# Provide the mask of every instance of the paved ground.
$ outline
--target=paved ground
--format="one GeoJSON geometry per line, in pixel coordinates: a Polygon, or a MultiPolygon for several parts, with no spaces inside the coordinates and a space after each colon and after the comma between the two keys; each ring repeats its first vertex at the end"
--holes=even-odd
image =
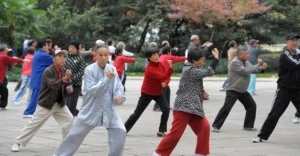
{"type": "MultiPolygon", "coordinates": [[[[291,105],[280,120],[276,129],[267,143],[255,144],[251,143],[251,139],[256,136],[257,132],[247,132],[242,130],[242,126],[245,113],[244,109],[241,104],[237,102],[226,121],[219,134],[211,133],[211,156],[299,156],[300,150],[300,135],[299,131],[300,125],[291,123],[296,109],[291,105]]],[[[30,142],[27,146],[17,153],[10,152],[11,143],[20,132],[23,127],[30,119],[22,119],[22,113],[26,107],[25,100],[26,95],[21,102],[22,106],[9,106],[11,109],[7,111],[0,110],[0,156],[49,156],[53,154],[61,142],[61,130],[53,118],[48,121],[30,142]]],[[[158,144],[161,138],[156,137],[161,112],[152,112],[153,101],[128,135],[125,147],[124,156],[150,156],[158,144]]],[[[95,128],[87,137],[75,155],[80,156],[104,156],[108,154],[107,133],[105,129],[101,128],[95,128]]],[[[270,109],[276,86],[276,82],[257,82],[257,90],[258,95],[253,96],[257,103],[257,110],[256,127],[260,128],[270,109]]],[[[206,115],[211,124],[220,108],[223,104],[225,93],[218,91],[223,81],[205,81],[205,87],[210,95],[210,100],[204,102],[206,115]]],[[[140,94],[141,80],[128,80],[126,85],[127,87],[127,102],[122,106],[117,107],[119,113],[124,122],[129,116],[133,112],[140,94]]],[[[196,137],[189,127],[188,127],[176,148],[173,152],[172,156],[193,156],[196,142],[196,137]]],[[[171,81],[171,88],[172,92],[171,101],[173,105],[175,93],[178,87],[178,81],[171,81]]],[[[10,94],[9,99],[10,101],[16,93],[12,91],[16,83],[9,83],[10,94]]],[[[169,129],[173,118],[174,117],[170,116],[169,123],[169,129]]],[[[79,105],[83,101],[80,97],[79,105]]]]}

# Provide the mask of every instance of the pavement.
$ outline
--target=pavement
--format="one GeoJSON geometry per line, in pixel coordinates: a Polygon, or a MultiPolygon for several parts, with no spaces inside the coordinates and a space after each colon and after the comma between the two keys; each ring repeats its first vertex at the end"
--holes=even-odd
{"type": "MultiPolygon", "coordinates": [[[[251,140],[256,136],[258,132],[253,132],[243,131],[243,126],[245,111],[240,102],[237,102],[233,108],[222,128],[220,133],[211,133],[210,142],[211,156],[300,156],[300,125],[291,123],[295,112],[295,107],[291,104],[281,118],[269,141],[257,144],[252,143],[251,140]]],[[[22,129],[30,120],[22,118],[22,114],[26,107],[26,95],[22,98],[20,106],[11,106],[11,99],[17,94],[13,90],[16,84],[11,82],[8,86],[10,92],[9,97],[9,110],[4,111],[0,109],[0,156],[52,156],[55,152],[62,140],[61,129],[55,120],[51,117],[32,139],[25,148],[21,148],[20,152],[14,153],[10,151],[13,140],[19,135],[22,129]]],[[[152,112],[153,102],[148,107],[127,136],[124,152],[123,156],[151,156],[161,139],[155,136],[158,128],[161,112],[152,112]]],[[[257,95],[253,96],[257,104],[257,113],[255,127],[259,129],[264,121],[271,108],[276,88],[276,79],[272,79],[261,81],[258,78],[257,87],[257,95]]],[[[103,128],[95,128],[88,135],[74,156],[107,156],[109,151],[107,131],[103,128]]],[[[210,95],[210,99],[204,102],[204,107],[206,116],[211,124],[223,104],[225,97],[225,92],[220,92],[219,90],[225,78],[221,79],[206,78],[203,84],[210,95]]],[[[117,106],[117,110],[124,123],[135,109],[140,94],[140,90],[142,82],[141,78],[137,79],[129,78],[126,84],[126,93],[127,101],[121,106],[117,106]]],[[[195,156],[196,136],[188,126],[182,137],[171,156],[195,156]]],[[[179,81],[174,78],[170,83],[171,91],[171,105],[173,105],[179,81]]],[[[173,117],[171,112],[168,124],[170,130],[173,117]]],[[[79,97],[78,108],[80,108],[83,99],[79,97]]]]}

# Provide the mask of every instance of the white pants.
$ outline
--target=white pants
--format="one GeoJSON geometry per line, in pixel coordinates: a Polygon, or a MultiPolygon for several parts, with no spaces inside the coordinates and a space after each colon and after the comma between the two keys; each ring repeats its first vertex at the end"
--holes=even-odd
{"type": "MultiPolygon", "coordinates": [[[[55,156],[73,156],[87,135],[91,130],[95,128],[94,126],[89,126],[83,123],[79,120],[76,120],[70,132],[64,139],[56,153],[55,156]]],[[[117,119],[120,121],[116,121],[120,124],[117,126],[121,128],[107,128],[109,140],[108,141],[110,149],[110,154],[109,152],[108,156],[122,156],[126,138],[126,130],[124,125],[120,118],[117,119]]]]}
{"type": "Polygon", "coordinates": [[[26,125],[22,131],[20,136],[16,138],[17,139],[13,142],[19,144],[24,147],[26,146],[31,139],[43,125],[48,119],[52,115],[58,123],[62,128],[62,134],[64,138],[68,133],[72,126],[73,122],[73,116],[69,110],[67,106],[61,107],[60,107],[56,102],[51,110],[50,110],[37,105],[37,108],[30,122],[26,125]]]}

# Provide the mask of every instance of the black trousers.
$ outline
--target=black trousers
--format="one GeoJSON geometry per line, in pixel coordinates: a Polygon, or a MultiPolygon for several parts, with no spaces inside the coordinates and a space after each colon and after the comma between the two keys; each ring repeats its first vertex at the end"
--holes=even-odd
{"type": "Polygon", "coordinates": [[[142,93],[141,92],[141,97],[140,97],[136,108],[133,114],[131,114],[129,118],[126,122],[125,125],[127,132],[128,133],[134,125],[144,111],[153,99],[156,103],[157,102],[160,107],[162,112],[160,124],[159,128],[159,132],[166,132],[167,130],[167,124],[169,116],[170,111],[165,96],[162,95],[158,96],[153,96],[142,93]]]}
{"type": "Polygon", "coordinates": [[[0,108],[5,108],[7,106],[8,100],[8,87],[7,89],[6,85],[2,84],[0,84],[0,94],[1,98],[0,103],[0,108]]]}
{"type": "Polygon", "coordinates": [[[300,118],[300,114],[298,110],[295,114],[295,118],[296,117],[300,118]]]}
{"type": "Polygon", "coordinates": [[[81,86],[73,86],[73,93],[69,94],[69,96],[68,100],[67,105],[70,111],[73,115],[73,116],[77,116],[77,115],[79,111],[76,109],[79,96],[80,96],[81,90],[81,86]]]}
{"type": "Polygon", "coordinates": [[[259,134],[258,135],[261,139],[268,140],[268,139],[277,125],[278,121],[287,108],[290,102],[292,102],[298,111],[299,109],[300,111],[300,90],[293,90],[278,88],[276,92],[275,97],[272,108],[265,121],[263,125],[259,134]]]}
{"type": "Polygon", "coordinates": [[[212,126],[217,128],[220,129],[224,123],[232,108],[238,99],[242,104],[243,104],[246,111],[246,113],[244,121],[244,128],[253,128],[256,116],[256,104],[249,92],[241,93],[231,90],[227,90],[226,92],[226,96],[224,105],[223,106],[216,117],[216,118],[212,126]]]}
{"type": "MultiPolygon", "coordinates": [[[[163,88],[163,94],[166,98],[168,103],[169,109],[170,107],[170,90],[169,86],[165,86],[167,87],[163,88]]],[[[153,107],[153,108],[158,109],[159,107],[159,106],[156,102],[153,107]]]]}

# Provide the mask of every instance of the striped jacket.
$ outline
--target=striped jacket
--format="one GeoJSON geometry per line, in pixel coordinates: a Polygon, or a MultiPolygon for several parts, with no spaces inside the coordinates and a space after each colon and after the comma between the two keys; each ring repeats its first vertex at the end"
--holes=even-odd
{"type": "Polygon", "coordinates": [[[66,58],[66,60],[64,68],[66,71],[67,69],[71,70],[72,74],[71,79],[74,87],[78,86],[77,87],[82,85],[82,77],[84,73],[85,63],[84,59],[83,59],[78,50],[77,54],[73,55],[69,53],[66,58]]]}

